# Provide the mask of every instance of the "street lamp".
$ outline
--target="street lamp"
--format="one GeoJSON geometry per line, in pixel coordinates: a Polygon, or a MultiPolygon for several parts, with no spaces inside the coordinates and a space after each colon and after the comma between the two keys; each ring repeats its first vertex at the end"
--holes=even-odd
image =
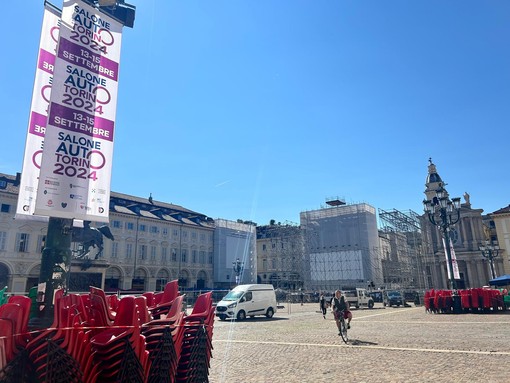
{"type": "Polygon", "coordinates": [[[453,198],[450,200],[445,189],[441,186],[435,193],[436,193],[432,200],[423,200],[424,209],[428,216],[430,222],[440,230],[444,239],[444,244],[448,265],[448,277],[451,289],[456,291],[456,282],[454,276],[453,264],[450,243],[451,243],[450,234],[451,228],[460,220],[460,198],[453,198]]]}
{"type": "Polygon", "coordinates": [[[488,259],[489,261],[491,272],[492,279],[495,279],[497,277],[494,266],[494,258],[498,257],[500,249],[498,245],[493,245],[491,241],[487,240],[486,239],[485,243],[479,246],[479,250],[481,251],[483,257],[488,259]]]}
{"type": "Polygon", "coordinates": [[[241,262],[239,258],[237,258],[236,261],[233,262],[233,270],[235,274],[236,281],[236,285],[238,285],[240,281],[240,275],[244,267],[244,262],[241,262]]]}

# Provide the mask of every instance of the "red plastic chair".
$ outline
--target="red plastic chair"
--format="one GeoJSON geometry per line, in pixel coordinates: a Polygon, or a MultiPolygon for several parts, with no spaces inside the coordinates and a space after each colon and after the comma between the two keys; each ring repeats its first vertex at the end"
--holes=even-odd
{"type": "Polygon", "coordinates": [[[483,304],[483,308],[485,309],[489,309],[492,307],[491,300],[491,290],[487,289],[482,289],[483,304]]]}
{"type": "Polygon", "coordinates": [[[118,308],[119,300],[118,296],[115,294],[111,295],[106,296],[107,304],[111,312],[114,313],[116,312],[118,308]]]}
{"type": "Polygon", "coordinates": [[[14,325],[12,321],[4,319],[0,319],[0,339],[2,339],[4,347],[3,354],[5,358],[5,364],[8,364],[14,357],[17,351],[14,344],[13,340],[14,330],[14,325]]]}
{"type": "Polygon", "coordinates": [[[113,322],[109,315],[109,310],[106,302],[103,298],[98,295],[90,294],[89,296],[90,302],[90,306],[88,315],[89,319],[89,324],[93,327],[111,327],[113,322]]]}
{"type": "Polygon", "coordinates": [[[14,338],[13,343],[15,354],[20,349],[25,347],[27,343],[26,333],[28,324],[28,318],[24,309],[22,306],[16,303],[7,303],[0,306],[0,319],[7,320],[12,322],[13,334],[14,338]]]}
{"type": "Polygon", "coordinates": [[[154,292],[146,292],[142,294],[147,300],[147,305],[148,307],[152,307],[153,306],[154,292]]]}
{"type": "Polygon", "coordinates": [[[478,310],[480,306],[479,305],[479,289],[477,288],[473,288],[470,290],[471,294],[471,306],[474,311],[478,310]]]}
{"type": "Polygon", "coordinates": [[[161,300],[159,303],[162,304],[171,302],[179,295],[178,280],[174,280],[169,282],[165,285],[165,286],[161,300]]]}
{"type": "Polygon", "coordinates": [[[198,296],[192,311],[190,315],[184,317],[184,322],[192,322],[194,321],[203,322],[210,318],[212,310],[212,292],[208,292],[198,296]]]}
{"type": "Polygon", "coordinates": [[[461,299],[461,305],[462,309],[467,310],[471,309],[471,295],[469,290],[459,290],[459,292],[461,299]]]}
{"type": "Polygon", "coordinates": [[[139,296],[135,298],[135,302],[139,320],[139,324],[141,325],[148,322],[152,319],[147,304],[147,300],[145,296],[139,296]]]}
{"type": "Polygon", "coordinates": [[[32,299],[26,296],[11,296],[8,301],[8,303],[11,303],[18,304],[22,307],[23,311],[23,316],[22,321],[23,325],[21,330],[23,334],[27,336],[28,326],[28,322],[29,320],[32,303],[32,299]]]}
{"type": "Polygon", "coordinates": [[[107,310],[106,311],[108,317],[111,322],[115,319],[115,313],[112,312],[109,307],[107,298],[105,293],[102,289],[92,286],[90,286],[90,294],[91,298],[93,296],[98,297],[102,300],[103,300],[105,306],[107,310]]]}
{"type": "Polygon", "coordinates": [[[154,293],[153,297],[152,304],[151,308],[157,305],[161,302],[164,293],[162,292],[157,292],[159,293],[154,293]]]}

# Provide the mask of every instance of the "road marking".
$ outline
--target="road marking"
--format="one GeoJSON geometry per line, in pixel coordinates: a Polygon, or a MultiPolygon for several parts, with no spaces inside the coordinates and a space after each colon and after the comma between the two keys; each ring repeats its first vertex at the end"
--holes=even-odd
{"type": "Polygon", "coordinates": [[[411,310],[413,310],[424,309],[420,307],[415,307],[413,308],[409,308],[397,310],[394,310],[386,312],[373,314],[361,316],[362,317],[356,317],[355,316],[356,320],[361,320],[365,318],[367,318],[379,316],[405,312],[406,313],[410,311],[411,310]]]}
{"type": "Polygon", "coordinates": [[[284,342],[249,341],[237,340],[213,340],[213,343],[219,342],[220,343],[258,344],[276,345],[295,346],[300,346],[334,348],[354,348],[375,349],[379,350],[402,351],[422,352],[433,353],[467,354],[486,355],[497,355],[510,356],[510,352],[498,351],[485,351],[463,350],[434,349],[395,347],[371,345],[357,345],[335,344],[322,344],[306,343],[284,342]]]}
{"type": "MultiPolygon", "coordinates": [[[[369,321],[363,321],[363,318],[356,318],[355,322],[372,323],[384,323],[407,324],[436,324],[440,325],[444,324],[449,325],[453,325],[452,322],[448,322],[426,321],[387,321],[379,320],[369,321]]],[[[510,321],[474,321],[472,322],[457,322],[453,323],[453,324],[458,325],[481,325],[494,324],[509,325],[510,321]]]]}

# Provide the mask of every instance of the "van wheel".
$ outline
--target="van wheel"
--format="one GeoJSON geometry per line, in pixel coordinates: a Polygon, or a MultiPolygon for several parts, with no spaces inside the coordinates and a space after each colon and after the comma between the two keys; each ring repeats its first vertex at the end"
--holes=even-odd
{"type": "Polygon", "coordinates": [[[242,310],[238,312],[237,317],[238,320],[241,321],[246,319],[246,314],[244,310],[242,310]]]}
{"type": "Polygon", "coordinates": [[[374,302],[373,301],[369,301],[368,304],[368,308],[371,309],[374,307],[374,302]]]}
{"type": "Polygon", "coordinates": [[[268,318],[272,318],[274,314],[274,312],[273,307],[272,309],[271,307],[267,309],[266,316],[268,318]]]}

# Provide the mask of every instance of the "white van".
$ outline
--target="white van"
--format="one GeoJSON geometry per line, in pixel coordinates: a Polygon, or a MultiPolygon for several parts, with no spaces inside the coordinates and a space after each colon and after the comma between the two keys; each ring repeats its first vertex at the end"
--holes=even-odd
{"type": "Polygon", "coordinates": [[[274,289],[271,284],[253,284],[249,285],[241,285],[237,286],[226,295],[216,306],[216,316],[222,320],[235,318],[239,320],[244,320],[247,316],[252,317],[256,315],[264,315],[268,318],[272,318],[277,308],[276,297],[274,289]]]}

